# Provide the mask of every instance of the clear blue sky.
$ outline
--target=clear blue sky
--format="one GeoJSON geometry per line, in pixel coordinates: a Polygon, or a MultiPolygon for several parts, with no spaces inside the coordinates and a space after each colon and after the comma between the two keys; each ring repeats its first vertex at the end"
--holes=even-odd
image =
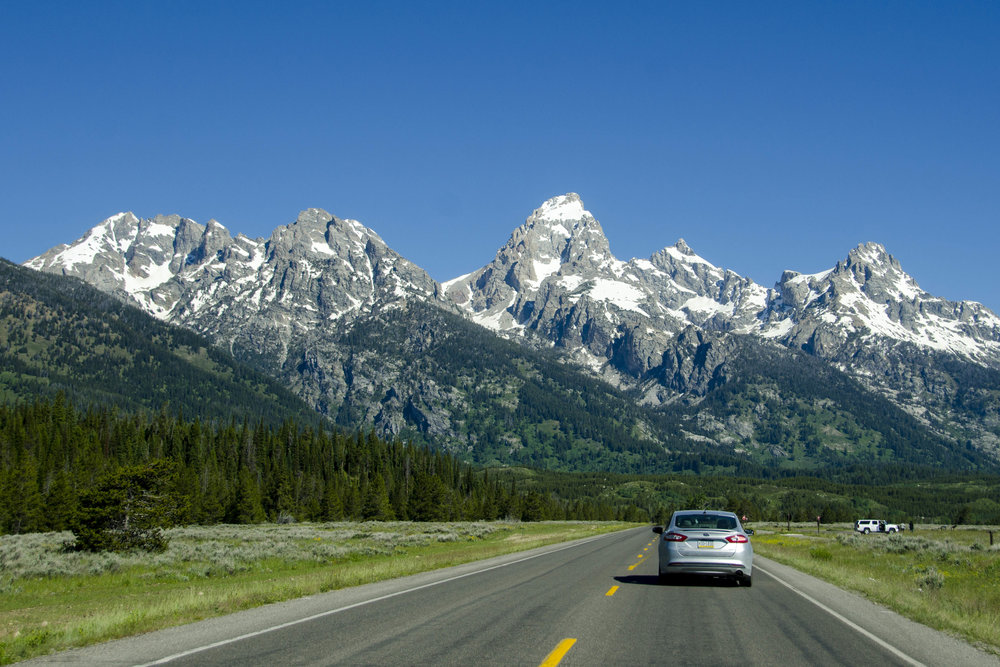
{"type": "Polygon", "coordinates": [[[20,262],[81,235],[98,221],[125,209],[144,217],[174,212],[203,223],[214,217],[233,232],[262,237],[310,206],[358,219],[440,281],[486,265],[515,228],[546,198],[575,190],[601,223],[618,258],[645,257],[681,238],[707,260],[771,287],[785,268],[812,273],[831,267],[859,242],[880,241],[927,291],[952,299],[975,299],[1000,312],[1000,2],[891,2],[446,2],[68,2],[0,0],[0,256],[20,262]]]}

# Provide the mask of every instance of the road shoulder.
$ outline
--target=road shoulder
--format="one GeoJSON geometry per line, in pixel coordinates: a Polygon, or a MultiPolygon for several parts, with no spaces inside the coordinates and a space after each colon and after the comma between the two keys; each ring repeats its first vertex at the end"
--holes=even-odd
{"type": "Polygon", "coordinates": [[[918,663],[926,665],[953,665],[995,667],[1000,664],[1000,658],[976,647],[963,640],[910,620],[887,608],[856,594],[772,560],[756,555],[754,559],[755,578],[759,573],[772,577],[812,602],[828,608],[918,663]]]}

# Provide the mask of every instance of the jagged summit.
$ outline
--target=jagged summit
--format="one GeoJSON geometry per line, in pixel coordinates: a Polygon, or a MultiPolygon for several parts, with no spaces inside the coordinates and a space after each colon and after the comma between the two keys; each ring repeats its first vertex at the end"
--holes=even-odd
{"type": "Polygon", "coordinates": [[[111,293],[134,301],[155,316],[181,323],[202,322],[199,329],[208,333],[221,318],[240,322],[267,314],[273,326],[288,329],[346,318],[407,298],[431,299],[462,309],[474,321],[509,336],[533,336],[556,346],[586,351],[590,366],[610,364],[623,331],[641,326],[649,339],[666,339],[690,325],[712,331],[752,333],[821,355],[831,355],[859,336],[906,342],[995,365],[1000,364],[1000,318],[978,303],[946,301],[926,293],[881,243],[861,243],[833,268],[810,275],[786,270],[772,291],[700,257],[682,238],[645,259],[619,260],[613,255],[600,223],[586,208],[580,196],[572,192],[550,198],[534,210],[486,266],[439,286],[423,271],[388,248],[380,236],[357,221],[337,218],[319,207],[302,210],[293,223],[277,227],[269,238],[234,237],[215,219],[203,225],[175,214],[144,219],[122,211],[99,223],[74,243],[59,245],[25,264],[33,268],[77,276],[111,293]]]}
{"type": "MultiPolygon", "coordinates": [[[[456,312],[505,337],[530,345],[551,347],[650,404],[696,401],[747,368],[746,350],[773,351],[782,346],[823,358],[917,415],[928,409],[925,396],[938,395],[936,423],[947,424],[954,379],[926,360],[941,353],[1000,370],[1000,318],[978,303],[948,301],[926,293],[881,244],[861,243],[831,269],[810,275],[787,270],[772,290],[700,257],[682,238],[645,259],[617,260],[599,223],[574,192],[543,201],[483,268],[440,285],[393,250],[371,229],[318,208],[307,209],[264,239],[233,235],[214,219],[204,225],[177,215],[143,219],[124,211],[101,222],[74,243],[58,246],[27,263],[31,268],[76,276],[167,321],[191,328],[247,359],[276,369],[298,393],[325,410],[383,425],[417,424],[431,432],[448,421],[454,387],[427,388],[419,363],[389,356],[384,372],[359,371],[373,354],[361,333],[414,305],[413,312],[429,312],[424,303],[456,312]],[[360,336],[347,359],[340,337],[348,331],[360,336]],[[410,385],[392,380],[396,373],[408,374],[410,385]]],[[[415,329],[404,345],[417,351],[435,342],[433,316],[415,329]]],[[[967,428],[975,447],[1000,449],[994,426],[967,428]]],[[[717,424],[735,442],[752,441],[753,425],[717,424]]]]}
{"type": "Polygon", "coordinates": [[[275,327],[292,328],[348,317],[403,298],[447,299],[481,324],[508,335],[536,335],[556,346],[586,350],[590,365],[608,364],[623,330],[642,326],[653,340],[671,336],[687,326],[755,334],[819,354],[830,354],[856,336],[877,336],[996,364],[1000,356],[1000,318],[979,304],[949,302],[926,293],[882,244],[860,244],[832,269],[811,275],[787,270],[772,291],[698,256],[683,239],[643,260],[622,261],[614,257],[600,224],[575,192],[545,200],[515,231],[489,264],[439,287],[425,272],[393,252],[375,232],[355,220],[341,219],[320,208],[305,208],[291,224],[277,227],[267,240],[235,236],[214,219],[203,225],[175,214],[143,219],[124,211],[103,220],[73,244],[61,245],[26,263],[31,268],[73,275],[136,303],[158,317],[182,323],[205,320],[200,329],[208,332],[220,318],[243,321],[254,316],[247,309],[267,312],[275,327]]]}
{"type": "Polygon", "coordinates": [[[674,246],[675,249],[682,254],[687,255],[695,255],[694,251],[690,248],[683,238],[680,238],[674,246]]]}
{"type": "Polygon", "coordinates": [[[574,192],[550,198],[534,211],[528,220],[567,221],[577,221],[587,218],[593,218],[590,212],[586,210],[580,196],[574,192]]]}
{"type": "Polygon", "coordinates": [[[176,215],[140,219],[130,213],[120,213],[100,223],[74,244],[59,246],[26,263],[31,268],[76,276],[124,299],[130,300],[154,316],[233,343],[256,338],[281,359],[295,330],[310,330],[407,299],[438,300],[440,287],[422,270],[395,253],[373,232],[356,221],[338,219],[322,209],[312,208],[302,211],[293,223],[277,227],[268,238],[249,239],[241,234],[234,237],[215,219],[204,225],[176,215]]]}
{"type": "Polygon", "coordinates": [[[776,287],[778,295],[770,305],[771,316],[762,331],[765,336],[777,338],[787,345],[827,356],[844,349],[857,337],[909,343],[927,349],[950,353],[987,364],[996,364],[1000,357],[1000,318],[980,304],[972,302],[952,302],[932,295],[921,289],[915,279],[904,271],[899,261],[880,244],[868,242],[857,246],[833,268],[812,275],[786,271],[776,287]]]}
{"type": "Polygon", "coordinates": [[[505,247],[535,250],[534,245],[543,244],[542,251],[566,261],[585,255],[588,249],[603,256],[610,254],[609,244],[599,223],[585,207],[580,197],[574,192],[548,199],[529,216],[525,222],[513,232],[510,240],[505,247]]]}

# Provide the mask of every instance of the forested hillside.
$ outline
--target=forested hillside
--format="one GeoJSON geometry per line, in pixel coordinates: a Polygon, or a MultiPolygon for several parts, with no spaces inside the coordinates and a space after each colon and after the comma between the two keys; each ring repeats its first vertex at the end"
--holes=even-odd
{"type": "Polygon", "coordinates": [[[190,331],[165,324],[76,279],[37,272],[0,259],[0,402],[32,400],[37,396],[52,397],[61,392],[78,405],[105,404],[132,410],[158,410],[164,406],[192,417],[261,420],[274,424],[289,418],[316,423],[320,418],[279,382],[243,364],[190,331]]]}
{"type": "MultiPolygon", "coordinates": [[[[831,476],[841,469],[863,463],[870,467],[926,466],[951,470],[998,470],[995,458],[972,446],[957,447],[921,420],[822,360],[803,354],[764,345],[746,337],[730,337],[728,358],[720,372],[725,378],[706,392],[703,399],[682,412],[687,416],[683,422],[687,430],[732,443],[761,464],[770,459],[785,471],[825,470],[831,476]],[[741,430],[747,435],[742,442],[731,437],[741,430]]],[[[990,378],[996,373],[982,368],[982,375],[990,378]]]]}

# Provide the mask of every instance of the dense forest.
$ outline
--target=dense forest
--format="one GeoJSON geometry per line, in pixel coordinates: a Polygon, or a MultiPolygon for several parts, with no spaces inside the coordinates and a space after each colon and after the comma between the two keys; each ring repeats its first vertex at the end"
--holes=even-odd
{"type": "Polygon", "coordinates": [[[446,453],[361,432],[350,433],[287,421],[277,426],[262,422],[208,421],[160,412],[125,413],[109,407],[74,408],[62,395],[0,408],[0,534],[60,530],[72,527],[80,498],[107,476],[124,467],[167,460],[174,472],[169,491],[183,502],[180,523],[242,523],[352,519],[448,520],[557,519],[663,521],[674,508],[705,507],[729,508],[759,520],[812,520],[818,515],[828,522],[851,521],[862,516],[881,516],[900,521],[1000,524],[1000,481],[994,476],[942,477],[929,470],[883,468],[877,480],[851,480],[847,470],[842,482],[795,476],[770,480],[685,474],[648,476],[604,473],[564,473],[521,468],[475,468],[446,453]],[[912,475],[927,476],[917,485],[912,475]]]}
{"type": "Polygon", "coordinates": [[[81,496],[107,475],[125,466],[163,460],[175,464],[171,493],[184,500],[181,523],[197,523],[364,519],[438,520],[547,519],[639,519],[638,514],[595,501],[581,502],[558,501],[550,494],[520,489],[515,478],[488,470],[476,470],[450,455],[405,443],[385,441],[369,433],[348,434],[288,421],[276,427],[262,422],[205,422],[161,412],[127,414],[103,406],[77,411],[62,397],[0,407],[0,532],[13,533],[69,529],[81,496]]]}

